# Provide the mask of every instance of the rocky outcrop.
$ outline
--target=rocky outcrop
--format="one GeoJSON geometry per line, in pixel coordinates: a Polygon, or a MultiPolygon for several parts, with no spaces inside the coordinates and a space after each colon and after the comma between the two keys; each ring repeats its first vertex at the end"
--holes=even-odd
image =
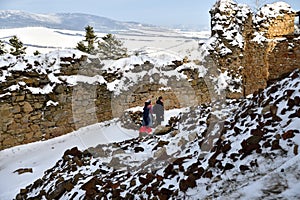
{"type": "Polygon", "coordinates": [[[295,34],[295,26],[294,22],[296,13],[288,4],[281,2],[265,5],[255,14],[251,11],[249,7],[245,5],[238,5],[234,0],[228,1],[219,0],[211,10],[212,38],[217,38],[210,44],[213,48],[210,52],[209,59],[213,58],[220,71],[225,72],[231,76],[240,78],[238,85],[228,82],[227,96],[233,98],[240,97],[244,97],[266,87],[269,81],[276,79],[285,74],[291,72],[295,69],[300,68],[299,61],[299,36],[295,34]],[[231,90],[231,86],[240,88],[238,92],[231,90]]]}

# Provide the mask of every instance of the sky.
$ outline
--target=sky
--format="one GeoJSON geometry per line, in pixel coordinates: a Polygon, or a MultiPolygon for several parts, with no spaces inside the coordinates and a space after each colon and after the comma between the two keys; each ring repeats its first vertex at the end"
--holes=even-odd
{"type": "MultiPolygon", "coordinates": [[[[156,25],[167,26],[180,25],[178,24],[189,26],[202,26],[204,25],[209,26],[210,22],[210,18],[209,11],[217,0],[135,0],[56,0],[0,0],[0,10],[21,10],[36,13],[59,13],[63,12],[72,13],[81,13],[92,14],[109,18],[121,21],[132,21],[156,25]]],[[[296,10],[300,10],[300,0],[284,0],[296,10]]],[[[239,3],[245,3],[251,6],[255,6],[255,0],[235,0],[239,3]]],[[[269,3],[274,2],[274,0],[261,0],[259,1],[269,3]]]]}

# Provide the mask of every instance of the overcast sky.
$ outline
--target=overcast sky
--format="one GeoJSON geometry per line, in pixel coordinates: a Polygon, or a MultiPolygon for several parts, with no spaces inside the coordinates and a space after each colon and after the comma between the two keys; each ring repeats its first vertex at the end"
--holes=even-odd
{"type": "MultiPolygon", "coordinates": [[[[62,12],[75,13],[73,12],[92,14],[122,21],[133,21],[157,25],[169,26],[181,24],[186,25],[209,25],[210,21],[209,10],[217,0],[0,0],[0,10],[19,10],[28,11],[34,13],[57,13],[62,12]]],[[[286,2],[292,6],[295,10],[300,10],[300,0],[286,0],[286,2]]],[[[253,7],[255,0],[235,0],[239,3],[245,3],[253,7]]],[[[274,0],[260,0],[264,2],[274,2],[274,0]]]]}

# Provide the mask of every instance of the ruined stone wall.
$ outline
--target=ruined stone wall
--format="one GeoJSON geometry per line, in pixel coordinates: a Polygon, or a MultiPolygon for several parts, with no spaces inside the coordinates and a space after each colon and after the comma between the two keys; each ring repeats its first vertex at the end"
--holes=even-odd
{"type": "Polygon", "coordinates": [[[267,56],[268,52],[267,51],[268,45],[267,43],[263,43],[259,44],[260,43],[248,41],[248,42],[246,46],[244,55],[243,60],[243,77],[244,85],[243,83],[244,91],[244,96],[251,94],[258,90],[266,87],[267,85],[268,73],[268,69],[267,56]]]}
{"type": "Polygon", "coordinates": [[[59,85],[55,88],[53,93],[44,95],[38,94],[31,94],[30,92],[26,91],[13,92],[12,95],[1,99],[0,108],[0,125],[0,149],[2,149],[18,145],[38,141],[50,139],[70,132],[84,126],[111,119],[112,115],[110,109],[110,93],[106,88],[106,86],[100,85],[79,84],[81,86],[71,87],[64,85],[59,85]],[[94,94],[91,94],[86,91],[91,91],[92,86],[94,89],[94,94]],[[50,101],[59,103],[57,105],[46,103],[50,101]]]}
{"type": "Polygon", "coordinates": [[[267,61],[269,64],[269,75],[268,79],[271,80],[275,80],[282,77],[283,75],[287,74],[296,69],[300,69],[300,39],[295,39],[295,37],[289,37],[284,40],[277,43],[276,44],[272,49],[268,56],[267,61]]]}
{"type": "MultiPolygon", "coordinates": [[[[31,142],[49,139],[68,133],[81,127],[118,117],[122,114],[125,109],[138,106],[143,106],[146,100],[151,99],[154,103],[159,95],[165,98],[165,109],[185,107],[210,102],[214,85],[209,81],[198,77],[198,72],[194,69],[187,69],[183,72],[188,76],[186,80],[169,79],[168,85],[153,84],[147,80],[142,84],[136,84],[120,94],[115,96],[112,92],[108,90],[106,84],[95,84],[79,83],[75,86],[71,86],[66,83],[58,84],[50,94],[33,94],[21,87],[20,89],[0,98],[0,150],[6,148],[31,142]],[[58,105],[50,104],[50,100],[58,105]]],[[[269,81],[275,80],[299,67],[300,69],[300,40],[298,36],[294,36],[292,24],[293,13],[274,19],[269,28],[265,30],[267,39],[260,42],[253,40],[254,34],[257,30],[252,21],[252,15],[248,13],[246,17],[241,22],[239,12],[234,5],[232,12],[228,12],[232,15],[236,15],[236,19],[230,18],[239,22],[238,26],[232,26],[234,31],[240,30],[243,38],[243,48],[227,40],[220,30],[211,31],[218,35],[220,43],[232,51],[226,55],[220,55],[220,46],[216,46],[214,50],[209,53],[208,66],[216,66],[220,72],[228,71],[231,76],[237,75],[242,76],[242,93],[225,93],[228,98],[240,98],[266,87],[269,81]]],[[[62,63],[61,75],[74,75],[81,74],[87,76],[102,75],[108,83],[117,79],[122,75],[99,70],[101,65],[98,59],[91,60],[82,67],[81,63],[84,59],[78,60],[71,58],[60,58],[70,64],[62,63]]],[[[39,87],[45,86],[49,81],[46,75],[29,72],[19,72],[8,78],[8,80],[0,85],[1,94],[5,93],[8,87],[23,80],[28,86],[39,87]]],[[[137,66],[133,70],[147,69],[152,64],[148,66],[137,66]]],[[[209,74],[217,74],[213,68],[208,68],[209,74]]],[[[176,65],[169,70],[174,70],[180,65],[176,65]]],[[[217,15],[218,8],[211,15],[217,15]]],[[[239,32],[233,32],[233,36],[237,36],[239,32]]],[[[224,20],[224,25],[228,26],[224,20]]]]}
{"type": "Polygon", "coordinates": [[[295,12],[283,3],[276,3],[264,6],[257,13],[253,18],[253,12],[248,12],[243,14],[244,18],[237,14],[246,9],[233,1],[219,1],[211,11],[213,24],[221,25],[224,29],[217,28],[218,31],[212,31],[213,35],[218,37],[218,41],[222,41],[217,46],[213,46],[214,48],[210,53],[210,58],[213,58],[218,67],[222,72],[226,71],[232,74],[241,74],[243,80],[241,92],[240,94],[228,92],[226,97],[233,98],[237,98],[244,97],[266,87],[269,82],[279,78],[288,73],[300,67],[299,47],[300,47],[298,36],[294,34],[295,30],[294,22],[295,18],[295,12]],[[234,37],[228,38],[229,31],[242,35],[243,41],[243,47],[233,46],[234,37]],[[232,50],[225,55],[218,50],[225,47],[232,50]],[[229,13],[221,11],[226,8],[229,13]],[[234,16],[236,16],[236,23],[234,16]]]}
{"type": "Polygon", "coordinates": [[[143,107],[145,101],[151,99],[153,105],[154,105],[158,97],[162,96],[164,100],[164,108],[167,110],[171,109],[178,108],[188,107],[210,102],[211,100],[211,95],[209,89],[209,84],[202,78],[198,78],[198,73],[194,70],[187,70],[184,72],[187,76],[187,79],[181,80],[177,80],[174,78],[170,78],[168,81],[168,85],[157,84],[148,82],[135,84],[134,86],[128,88],[120,94],[112,97],[112,112],[114,117],[120,117],[123,113],[124,110],[134,107],[143,107]]]}
{"type": "Polygon", "coordinates": [[[263,32],[267,38],[275,38],[284,36],[289,35],[293,35],[295,27],[294,29],[295,22],[294,24],[296,14],[294,13],[287,13],[285,12],[273,19],[269,19],[269,23],[268,21],[269,26],[258,26],[257,31],[259,32],[263,32]]]}
{"type": "MultiPolygon", "coordinates": [[[[16,71],[12,70],[10,76],[6,77],[5,81],[1,82],[0,89],[2,95],[0,99],[0,150],[10,147],[37,141],[45,140],[63,135],[84,126],[111,119],[112,117],[110,105],[111,92],[107,90],[106,85],[97,84],[79,83],[71,87],[67,82],[55,83],[51,82],[46,74],[40,73],[36,70],[28,70],[16,71]],[[51,92],[42,93],[34,93],[27,87],[42,88],[47,85],[50,86],[56,84],[51,92]],[[12,91],[7,89],[11,87],[18,87],[20,88],[12,91]]],[[[68,57],[64,57],[60,58],[60,64],[61,70],[55,73],[62,76],[75,75],[82,73],[89,74],[95,73],[95,71],[91,71],[93,68],[84,64],[89,69],[84,69],[82,64],[87,60],[84,56],[79,59],[68,57]]],[[[21,64],[27,66],[31,69],[34,69],[28,61],[23,59],[21,64]]],[[[42,64],[35,61],[36,66],[42,64]]]]}
{"type": "MultiPolygon", "coordinates": [[[[208,88],[204,79],[198,78],[197,72],[193,70],[186,70],[187,79],[178,81],[175,77],[168,80],[168,85],[162,85],[150,83],[149,80],[142,84],[136,84],[120,94],[116,95],[109,91],[106,84],[90,84],[82,82],[77,82],[76,85],[70,85],[66,82],[59,83],[53,89],[53,91],[45,94],[34,94],[29,90],[21,85],[17,91],[12,91],[10,95],[5,95],[0,98],[0,150],[18,145],[49,139],[66,134],[85,126],[112,119],[116,117],[120,117],[125,109],[138,106],[143,106],[146,99],[152,99],[154,105],[158,96],[163,96],[165,101],[165,109],[171,109],[191,106],[210,101],[210,96],[208,88]]],[[[91,76],[98,75],[103,75],[107,81],[112,81],[118,78],[119,74],[108,73],[104,71],[99,71],[99,60],[94,62],[84,63],[80,60],[69,58],[61,58],[61,60],[74,64],[61,64],[60,76],[79,75],[91,76]]],[[[32,72],[22,71],[18,72],[13,72],[12,77],[8,77],[6,82],[1,83],[1,94],[4,94],[7,88],[13,85],[18,85],[19,82],[26,81],[27,86],[38,87],[43,87],[51,82],[46,75],[32,72]]],[[[174,69],[179,66],[172,66],[174,69]]],[[[153,65],[149,63],[146,65],[153,65]]]]}

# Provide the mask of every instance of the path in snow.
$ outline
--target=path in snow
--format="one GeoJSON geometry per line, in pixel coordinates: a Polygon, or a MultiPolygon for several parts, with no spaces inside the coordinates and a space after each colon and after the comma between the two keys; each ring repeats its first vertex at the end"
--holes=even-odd
{"type": "MultiPolygon", "coordinates": [[[[13,199],[20,190],[43,176],[44,171],[54,166],[57,161],[61,158],[66,150],[76,146],[81,150],[100,144],[123,141],[139,136],[138,131],[125,129],[121,128],[119,123],[115,120],[110,121],[96,124],[85,127],[66,135],[61,136],[53,139],[28,144],[14,147],[0,151],[0,199],[6,200],[13,199]],[[13,171],[22,168],[33,168],[33,173],[26,173],[19,175],[13,171]]],[[[183,110],[180,109],[176,109],[174,110],[166,111],[164,124],[166,124],[171,116],[175,116],[183,110]]]]}

